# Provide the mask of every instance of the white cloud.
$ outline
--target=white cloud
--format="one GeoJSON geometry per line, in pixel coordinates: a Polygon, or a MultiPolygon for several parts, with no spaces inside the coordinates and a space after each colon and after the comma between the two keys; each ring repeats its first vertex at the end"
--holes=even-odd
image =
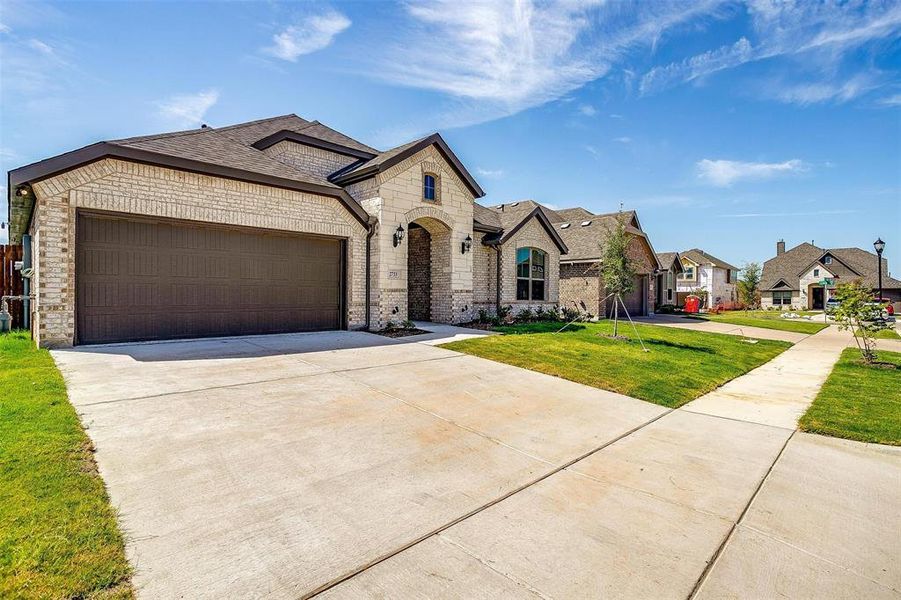
{"type": "MultiPolygon", "coordinates": [[[[901,37],[901,3],[774,2],[770,0],[748,0],[748,12],[751,18],[753,32],[733,43],[663,66],[654,67],[643,76],[639,87],[641,94],[648,94],[748,63],[782,56],[803,55],[802,65],[821,79],[823,83],[809,84],[837,88],[843,87],[832,80],[840,75],[843,60],[850,52],[863,46],[901,37]]],[[[831,99],[841,95],[841,91],[831,94],[824,89],[811,89],[797,94],[799,103],[810,103],[815,96],[831,99]]],[[[769,95],[778,97],[779,93],[770,91],[769,95]]],[[[792,97],[791,92],[787,90],[785,97],[792,97]]]]}
{"type": "Polygon", "coordinates": [[[862,74],[843,83],[818,82],[785,86],[776,92],[776,99],[782,102],[804,105],[834,101],[840,103],[850,101],[879,86],[868,74],[862,74]]]}
{"type": "Polygon", "coordinates": [[[754,55],[754,51],[750,42],[747,38],[743,37],[730,46],[725,46],[686,59],[681,62],[674,63],[661,67],[656,67],[643,76],[639,85],[639,92],[643,95],[664,89],[677,83],[688,82],[707,75],[748,62],[754,55]]]}
{"type": "Polygon", "coordinates": [[[264,48],[264,52],[281,59],[293,62],[299,57],[329,47],[337,35],[350,27],[352,21],[344,15],[335,11],[330,11],[325,13],[308,17],[301,23],[287,27],[285,30],[273,36],[273,46],[264,48]]]}
{"type": "Polygon", "coordinates": [[[620,143],[627,144],[632,142],[632,138],[624,136],[622,137],[613,138],[612,142],[613,141],[620,143]]]}
{"type": "Polygon", "coordinates": [[[45,55],[49,56],[54,54],[53,48],[49,45],[37,39],[28,39],[27,45],[33,49],[45,55]]]}
{"type": "Polygon", "coordinates": [[[901,92],[887,97],[882,98],[877,102],[879,105],[892,107],[897,106],[901,106],[901,92]]]}
{"type": "Polygon", "coordinates": [[[219,93],[215,88],[191,94],[181,94],[172,96],[165,100],[157,103],[159,114],[174,127],[192,127],[200,124],[207,112],[219,100],[219,93]]]}
{"type": "Polygon", "coordinates": [[[703,180],[715,186],[722,187],[727,187],[740,180],[755,180],[768,179],[776,176],[802,172],[808,169],[807,164],[798,159],[794,159],[779,163],[745,162],[740,161],[703,159],[697,163],[698,177],[703,180]]]}
{"type": "Polygon", "coordinates": [[[438,92],[450,98],[439,115],[431,114],[432,127],[469,125],[505,116],[558,99],[609,72],[612,66],[640,46],[653,46],[663,33],[698,16],[717,10],[720,0],[708,0],[692,3],[640,2],[627,8],[620,4],[593,0],[578,2],[570,0],[532,1],[489,0],[478,2],[459,2],[455,0],[412,0],[405,6],[414,24],[400,28],[385,54],[377,53],[367,73],[391,83],[438,92]],[[440,40],[440,52],[424,52],[423,48],[434,46],[440,40]]]}
{"type": "Polygon", "coordinates": [[[590,145],[585,145],[584,148],[585,150],[596,158],[599,158],[601,154],[599,150],[594,146],[590,145]]]}
{"type": "Polygon", "coordinates": [[[581,104],[578,108],[579,113],[584,116],[589,117],[593,117],[597,115],[597,110],[594,106],[587,104],[581,104]]]}
{"type": "Polygon", "coordinates": [[[610,118],[615,119],[622,119],[624,118],[623,115],[613,113],[609,115],[610,118]]]}
{"type": "Polygon", "coordinates": [[[477,167],[476,169],[476,173],[481,176],[491,178],[498,178],[504,176],[504,171],[500,169],[488,169],[477,167]]]}

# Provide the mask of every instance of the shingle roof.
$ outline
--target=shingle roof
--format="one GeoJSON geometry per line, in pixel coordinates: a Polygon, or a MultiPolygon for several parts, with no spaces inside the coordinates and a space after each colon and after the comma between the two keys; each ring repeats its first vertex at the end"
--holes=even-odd
{"type": "Polygon", "coordinates": [[[474,222],[494,228],[501,228],[500,220],[494,211],[477,203],[473,203],[473,214],[474,222]]]}
{"type": "Polygon", "coordinates": [[[451,166],[475,198],[483,197],[485,193],[439,134],[435,133],[430,135],[379,153],[373,158],[358,163],[333,174],[330,179],[341,185],[345,185],[371,177],[390,168],[401,161],[430,146],[434,145],[451,166]]]}
{"type": "Polygon", "coordinates": [[[170,156],[238,169],[287,179],[312,183],[326,187],[340,189],[325,178],[302,172],[242,143],[220,131],[212,128],[204,128],[185,132],[108,141],[109,145],[147,151],[170,156]]]}
{"type": "Polygon", "coordinates": [[[217,130],[248,146],[266,137],[281,131],[289,131],[353,149],[377,155],[379,151],[329,127],[317,121],[308,121],[292,114],[277,117],[219,128],[217,130]]]}
{"type": "MultiPolygon", "coordinates": [[[[822,267],[840,278],[848,280],[861,279],[866,286],[876,288],[878,284],[876,265],[877,255],[859,248],[846,248],[824,249],[805,242],[765,262],[763,266],[761,281],[761,291],[772,291],[781,279],[788,284],[788,288],[782,287],[778,289],[786,289],[799,290],[799,278],[807,269],[820,262],[827,253],[837,259],[831,264],[822,267]]],[[[883,289],[892,289],[901,288],[901,282],[888,275],[888,260],[882,258],[883,289]]]]}
{"type": "MultiPolygon", "coordinates": [[[[581,207],[562,209],[551,209],[533,200],[523,200],[495,206],[487,209],[497,218],[496,222],[507,231],[529,216],[536,208],[541,210],[552,224],[555,230],[567,247],[568,251],[564,260],[568,262],[586,262],[600,260],[601,250],[611,229],[616,225],[616,221],[620,214],[625,215],[629,222],[637,222],[635,211],[623,211],[623,213],[608,213],[596,215],[581,207]]],[[[626,232],[643,238],[650,248],[650,242],[642,230],[630,224],[626,226],[626,232]]]]}
{"type": "Polygon", "coordinates": [[[698,248],[694,248],[680,252],[681,256],[689,259],[697,264],[711,264],[718,267],[733,270],[738,270],[740,269],[698,248]]]}
{"type": "Polygon", "coordinates": [[[680,254],[677,252],[663,252],[661,253],[656,253],[657,259],[662,269],[669,269],[672,265],[677,265],[677,271],[682,272],[682,267],[680,259],[680,254]]]}

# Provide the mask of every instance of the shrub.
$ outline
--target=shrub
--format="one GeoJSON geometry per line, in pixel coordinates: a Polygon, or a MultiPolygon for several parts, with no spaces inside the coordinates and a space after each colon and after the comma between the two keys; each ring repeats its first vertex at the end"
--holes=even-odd
{"type": "Polygon", "coordinates": [[[491,319],[489,313],[484,309],[479,309],[478,314],[478,323],[488,323],[491,319]]]}
{"type": "Polygon", "coordinates": [[[672,304],[663,304],[657,308],[655,312],[661,314],[673,314],[677,308],[672,304]]]}
{"type": "Polygon", "coordinates": [[[525,323],[531,322],[534,318],[534,314],[531,308],[527,307],[526,308],[518,312],[516,316],[516,320],[520,322],[525,323]]]}
{"type": "Polygon", "coordinates": [[[402,327],[405,329],[414,329],[415,325],[413,321],[409,319],[407,319],[402,323],[402,327]]]}
{"type": "Polygon", "coordinates": [[[574,308],[569,308],[565,307],[561,309],[562,319],[567,322],[574,321],[578,319],[581,315],[580,311],[574,308]]]}

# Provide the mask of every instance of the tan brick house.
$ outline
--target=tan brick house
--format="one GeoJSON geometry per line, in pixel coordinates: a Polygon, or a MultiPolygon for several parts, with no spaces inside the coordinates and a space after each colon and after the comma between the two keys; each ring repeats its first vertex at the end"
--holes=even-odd
{"type": "Polygon", "coordinates": [[[33,334],[41,346],[346,328],[375,330],[411,317],[454,323],[472,320],[480,308],[492,312],[501,304],[557,306],[559,293],[558,268],[568,246],[545,212],[537,209],[504,216],[474,203],[484,192],[438,133],[382,153],[318,122],[290,115],[241,124],[101,142],[9,172],[11,241],[27,243],[33,250],[30,317],[33,334]]]}
{"type": "MultiPolygon", "coordinates": [[[[559,256],[559,267],[555,264],[550,268],[559,268],[559,273],[551,273],[549,279],[550,285],[556,284],[559,276],[559,304],[561,308],[573,308],[596,317],[607,315],[613,303],[607,296],[600,272],[601,251],[609,232],[621,215],[626,221],[626,230],[630,237],[629,254],[637,274],[633,292],[623,300],[632,315],[646,315],[654,309],[656,275],[659,265],[655,253],[647,236],[642,229],[635,212],[594,214],[583,208],[551,209],[531,200],[494,206],[490,210],[496,224],[511,232],[523,215],[541,214],[560,237],[568,249],[567,254],[559,256]]],[[[530,303],[505,296],[503,304],[521,305],[530,303]]],[[[510,274],[511,270],[505,268],[504,273],[510,274]]]]}

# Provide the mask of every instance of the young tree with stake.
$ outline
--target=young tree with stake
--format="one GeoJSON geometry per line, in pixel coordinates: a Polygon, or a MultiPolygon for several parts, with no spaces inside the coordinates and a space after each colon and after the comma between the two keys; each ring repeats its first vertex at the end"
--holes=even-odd
{"type": "Polygon", "coordinates": [[[601,271],[607,294],[610,294],[614,302],[614,327],[613,336],[617,337],[619,309],[623,296],[633,291],[635,283],[636,272],[628,255],[629,236],[626,230],[626,217],[621,212],[616,219],[616,224],[608,230],[608,236],[601,250],[601,271]]]}

